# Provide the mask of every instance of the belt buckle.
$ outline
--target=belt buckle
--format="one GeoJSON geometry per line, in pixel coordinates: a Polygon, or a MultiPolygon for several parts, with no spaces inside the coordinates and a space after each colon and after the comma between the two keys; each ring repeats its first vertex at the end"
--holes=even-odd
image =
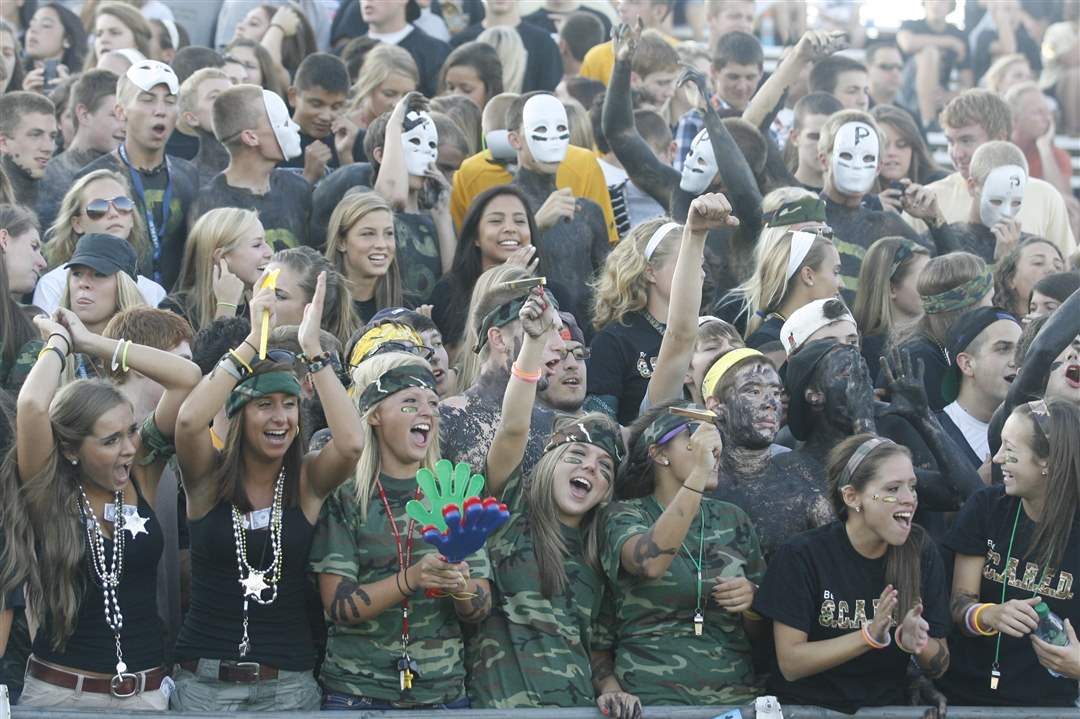
{"type": "Polygon", "coordinates": [[[139,679],[137,675],[129,673],[119,673],[110,679],[110,692],[112,696],[123,699],[132,697],[139,693],[139,679]],[[122,688],[130,681],[132,688],[130,692],[123,692],[122,688]]]}
{"type": "Polygon", "coordinates": [[[257,683],[260,679],[261,664],[257,662],[241,661],[231,662],[232,668],[240,672],[251,674],[251,683],[257,683]]]}

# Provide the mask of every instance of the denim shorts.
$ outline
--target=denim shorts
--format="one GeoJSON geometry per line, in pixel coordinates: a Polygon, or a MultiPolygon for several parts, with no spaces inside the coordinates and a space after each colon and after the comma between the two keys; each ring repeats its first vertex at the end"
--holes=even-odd
{"type": "Polygon", "coordinates": [[[407,707],[401,706],[395,706],[387,702],[373,698],[330,691],[324,691],[321,709],[325,711],[340,710],[344,711],[365,709],[378,710],[405,710],[430,709],[434,710],[451,709],[467,709],[471,707],[471,703],[468,697],[463,697],[456,701],[444,704],[416,705],[407,707]]]}

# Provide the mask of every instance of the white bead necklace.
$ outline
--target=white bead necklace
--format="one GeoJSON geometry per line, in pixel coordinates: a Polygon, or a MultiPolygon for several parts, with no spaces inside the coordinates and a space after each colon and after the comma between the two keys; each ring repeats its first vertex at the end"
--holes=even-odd
{"type": "Polygon", "coordinates": [[[275,482],[274,493],[270,515],[269,529],[272,557],[270,564],[264,569],[256,569],[248,562],[245,530],[243,526],[243,517],[234,504],[231,508],[232,522],[239,573],[239,580],[243,593],[243,636],[238,648],[240,657],[245,657],[250,650],[251,646],[248,632],[249,614],[249,599],[265,606],[271,604],[277,599],[279,583],[283,574],[283,539],[282,502],[285,473],[284,466],[275,482]],[[271,596],[264,600],[263,593],[270,590],[271,596]]]}

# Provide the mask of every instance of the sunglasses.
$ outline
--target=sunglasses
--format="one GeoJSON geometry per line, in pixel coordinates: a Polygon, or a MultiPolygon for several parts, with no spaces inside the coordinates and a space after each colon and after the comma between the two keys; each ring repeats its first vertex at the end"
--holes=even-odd
{"type": "MultiPolygon", "coordinates": [[[[266,355],[266,359],[257,361],[264,362],[270,362],[286,364],[291,366],[295,364],[297,359],[295,354],[287,350],[279,349],[268,349],[266,355]]],[[[256,360],[258,359],[256,355],[256,360]]]]}
{"type": "Polygon", "coordinates": [[[92,220],[98,220],[106,216],[108,213],[110,206],[122,215],[130,214],[135,208],[134,202],[126,196],[119,196],[110,200],[104,199],[95,199],[88,202],[84,211],[86,216],[92,220]]]}

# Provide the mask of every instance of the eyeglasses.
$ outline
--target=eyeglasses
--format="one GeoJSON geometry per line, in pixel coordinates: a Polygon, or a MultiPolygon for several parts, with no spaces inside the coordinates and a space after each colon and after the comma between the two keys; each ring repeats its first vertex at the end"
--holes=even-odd
{"type": "Polygon", "coordinates": [[[591,356],[591,350],[587,347],[581,346],[571,350],[563,348],[558,350],[559,360],[564,362],[568,355],[572,353],[576,360],[588,360],[591,356]]]}
{"type": "Polygon", "coordinates": [[[903,66],[902,64],[894,63],[882,63],[875,66],[882,71],[890,72],[902,70],[903,66]]]}
{"type": "Polygon", "coordinates": [[[119,213],[124,215],[129,214],[134,210],[135,206],[134,202],[126,196],[119,196],[111,199],[95,199],[88,202],[84,211],[85,215],[92,220],[98,220],[106,216],[108,213],[110,206],[119,213]]]}

